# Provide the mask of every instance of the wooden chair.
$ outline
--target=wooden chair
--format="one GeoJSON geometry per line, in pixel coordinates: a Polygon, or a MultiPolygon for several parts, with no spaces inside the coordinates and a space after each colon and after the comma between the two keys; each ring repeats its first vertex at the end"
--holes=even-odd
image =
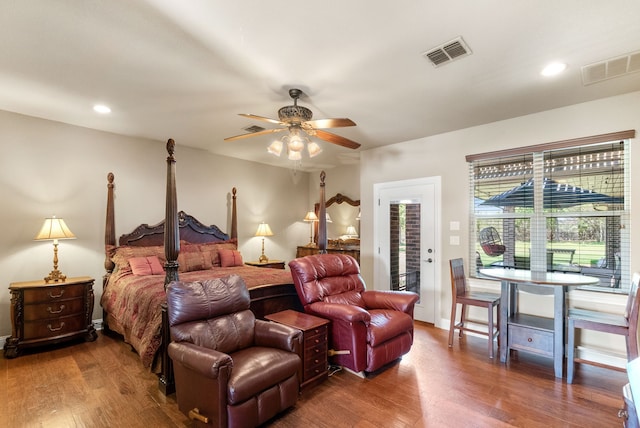
{"type": "Polygon", "coordinates": [[[478,334],[488,336],[489,359],[494,357],[494,349],[493,342],[499,336],[500,294],[484,292],[481,293],[469,291],[467,286],[463,260],[459,258],[450,260],[450,266],[452,297],[449,337],[449,347],[452,347],[454,332],[458,328],[460,337],[462,337],[464,331],[468,331],[478,334]],[[487,308],[488,314],[487,331],[482,331],[465,326],[467,313],[466,311],[468,305],[487,308]],[[456,323],[457,308],[457,304],[461,304],[460,321],[456,323]],[[494,308],[497,308],[497,315],[495,324],[493,314],[494,308]]]}
{"type": "Polygon", "coordinates": [[[626,336],[627,360],[631,361],[639,356],[637,334],[640,303],[640,294],[638,294],[638,287],[640,280],[640,273],[636,272],[633,276],[631,287],[629,291],[625,313],[620,315],[581,309],[570,309],[568,315],[568,326],[567,383],[572,384],[576,362],[622,371],[626,369],[598,362],[586,360],[575,356],[575,329],[585,329],[626,336]]]}

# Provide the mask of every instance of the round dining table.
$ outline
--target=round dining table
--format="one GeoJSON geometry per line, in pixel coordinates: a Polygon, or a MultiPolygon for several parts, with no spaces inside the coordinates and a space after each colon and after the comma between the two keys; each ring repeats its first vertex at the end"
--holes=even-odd
{"type": "Polygon", "coordinates": [[[569,287],[592,285],[599,284],[599,278],[575,273],[551,272],[541,272],[521,269],[503,268],[480,268],[479,273],[484,277],[490,279],[501,280],[500,322],[500,362],[507,363],[510,349],[526,351],[553,358],[555,377],[563,378],[564,338],[566,311],[565,295],[569,287]],[[517,294],[520,291],[539,294],[554,294],[554,303],[553,319],[531,315],[519,313],[517,306],[517,294]]]}

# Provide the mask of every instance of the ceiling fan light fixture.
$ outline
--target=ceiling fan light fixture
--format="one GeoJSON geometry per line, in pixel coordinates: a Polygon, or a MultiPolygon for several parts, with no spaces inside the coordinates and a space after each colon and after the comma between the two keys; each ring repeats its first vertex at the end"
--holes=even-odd
{"type": "Polygon", "coordinates": [[[308,143],[307,147],[310,159],[316,156],[322,152],[322,148],[316,142],[312,141],[308,143]]]}
{"type": "Polygon", "coordinates": [[[277,157],[279,157],[281,154],[283,147],[283,142],[279,140],[275,140],[269,145],[267,149],[268,153],[269,153],[277,157]]]}
{"type": "Polygon", "coordinates": [[[288,154],[288,159],[294,161],[300,161],[302,157],[301,152],[299,151],[289,151],[288,154]]]}

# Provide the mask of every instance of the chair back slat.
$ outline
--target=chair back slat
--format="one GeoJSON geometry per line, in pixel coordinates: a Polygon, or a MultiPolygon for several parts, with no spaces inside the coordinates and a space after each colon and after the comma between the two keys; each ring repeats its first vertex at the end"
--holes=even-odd
{"type": "Polygon", "coordinates": [[[638,358],[639,354],[638,345],[638,339],[637,335],[640,310],[640,294],[638,293],[638,289],[640,281],[640,273],[636,272],[632,276],[632,281],[627,302],[627,308],[625,314],[628,318],[629,328],[627,344],[627,353],[628,361],[638,358]]]}
{"type": "Polygon", "coordinates": [[[450,270],[451,278],[452,294],[454,297],[464,295],[467,290],[466,278],[464,270],[464,263],[462,258],[455,259],[450,259],[450,270]]]}

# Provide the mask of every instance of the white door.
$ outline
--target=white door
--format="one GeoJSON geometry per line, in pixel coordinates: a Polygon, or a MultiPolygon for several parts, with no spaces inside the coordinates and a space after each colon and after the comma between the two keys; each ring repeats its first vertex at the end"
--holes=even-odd
{"type": "Polygon", "coordinates": [[[439,306],[440,264],[438,258],[440,238],[439,215],[440,185],[440,177],[427,178],[374,184],[375,209],[374,220],[374,243],[376,247],[374,258],[374,289],[405,289],[416,292],[421,296],[414,310],[414,319],[435,324],[439,306]]]}

